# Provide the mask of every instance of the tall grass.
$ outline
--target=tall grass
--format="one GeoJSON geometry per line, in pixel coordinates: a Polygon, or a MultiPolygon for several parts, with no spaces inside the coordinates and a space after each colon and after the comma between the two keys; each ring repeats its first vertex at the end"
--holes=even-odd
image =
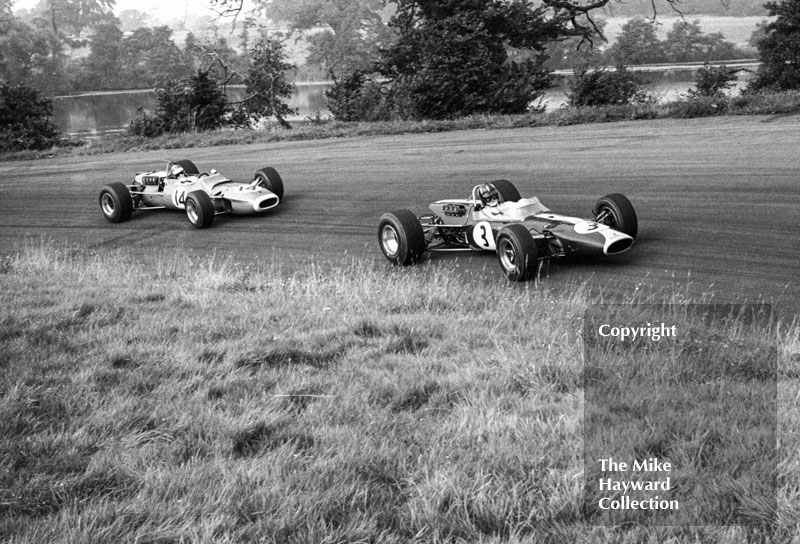
{"type": "MultiPolygon", "coordinates": [[[[301,273],[286,273],[276,264],[243,267],[226,260],[170,255],[144,266],[123,253],[94,255],[86,250],[44,243],[30,245],[0,261],[0,539],[10,542],[622,542],[748,542],[748,532],[740,528],[680,528],[592,527],[582,518],[582,319],[590,300],[585,284],[557,293],[532,283],[524,287],[466,280],[444,268],[378,269],[357,261],[311,265],[301,273]]],[[[787,541],[800,529],[797,396],[800,392],[800,324],[796,320],[778,325],[781,394],[778,541],[787,541]]]]}

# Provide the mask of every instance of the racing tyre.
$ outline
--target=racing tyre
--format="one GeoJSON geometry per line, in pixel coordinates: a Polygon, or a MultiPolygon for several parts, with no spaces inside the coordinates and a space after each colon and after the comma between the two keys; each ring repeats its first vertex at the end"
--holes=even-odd
{"type": "Polygon", "coordinates": [[[279,199],[283,199],[284,189],[282,179],[281,177],[275,169],[271,167],[265,167],[255,172],[254,179],[259,181],[258,185],[274,193],[279,199]]]}
{"type": "Polygon", "coordinates": [[[198,175],[200,174],[199,170],[191,160],[185,159],[184,160],[180,160],[175,163],[181,166],[184,170],[187,175],[198,175]]]}
{"type": "Polygon", "coordinates": [[[501,197],[501,202],[516,202],[520,200],[521,196],[517,189],[510,181],[502,179],[489,182],[497,190],[501,197]]]}
{"type": "Polygon", "coordinates": [[[604,196],[598,200],[593,210],[595,221],[609,226],[634,238],[636,238],[638,231],[638,220],[634,209],[628,198],[621,194],[616,193],[604,196]]]}
{"type": "Polygon", "coordinates": [[[100,206],[104,216],[109,222],[118,223],[130,219],[133,211],[133,200],[130,192],[127,186],[119,182],[115,182],[102,187],[99,197],[100,206]]]}
{"type": "Polygon", "coordinates": [[[381,249],[386,258],[394,264],[403,266],[415,263],[422,255],[426,247],[424,233],[420,221],[410,210],[398,210],[393,212],[384,214],[380,219],[378,231],[378,238],[381,249]]]}
{"type": "Polygon", "coordinates": [[[193,191],[187,195],[185,203],[185,208],[187,216],[190,222],[197,229],[209,227],[213,224],[214,216],[215,212],[213,203],[210,197],[202,190],[193,191]]]}
{"type": "Polygon", "coordinates": [[[528,230],[522,224],[510,224],[501,229],[496,238],[496,247],[498,260],[507,277],[512,281],[525,281],[535,276],[538,270],[538,254],[536,244],[528,230]]]}

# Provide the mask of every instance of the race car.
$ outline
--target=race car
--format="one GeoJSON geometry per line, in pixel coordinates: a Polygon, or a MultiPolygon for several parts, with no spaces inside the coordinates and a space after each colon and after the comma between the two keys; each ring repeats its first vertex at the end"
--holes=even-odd
{"type": "Polygon", "coordinates": [[[196,228],[206,228],[212,225],[216,214],[226,213],[235,214],[256,214],[275,208],[283,197],[284,189],[281,177],[273,167],[265,167],[256,171],[252,181],[245,183],[235,182],[213,170],[208,173],[201,173],[192,161],[188,160],[169,161],[166,170],[136,173],[132,184],[126,185],[120,182],[109,183],[100,190],[99,201],[105,219],[113,223],[129,220],[135,210],[159,209],[184,210],[191,224],[196,228]]]}
{"type": "Polygon", "coordinates": [[[522,198],[516,187],[507,180],[497,180],[492,182],[475,186],[469,199],[439,200],[430,205],[431,213],[418,217],[411,211],[404,209],[384,214],[379,220],[378,237],[380,247],[387,260],[398,265],[408,265],[419,261],[425,251],[447,250],[484,251],[496,252],[500,266],[509,279],[515,281],[528,280],[537,274],[540,261],[554,257],[575,256],[589,257],[620,254],[630,249],[638,233],[638,219],[632,204],[624,195],[616,193],[604,196],[596,202],[591,220],[554,214],[536,198],[522,198]]]}

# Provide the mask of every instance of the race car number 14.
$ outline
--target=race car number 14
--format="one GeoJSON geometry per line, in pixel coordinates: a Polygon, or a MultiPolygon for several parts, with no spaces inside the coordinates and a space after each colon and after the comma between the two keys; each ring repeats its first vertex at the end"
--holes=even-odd
{"type": "Polygon", "coordinates": [[[178,187],[180,188],[176,188],[172,195],[172,201],[175,206],[180,209],[185,209],[186,193],[186,189],[178,187]]]}
{"type": "Polygon", "coordinates": [[[475,225],[472,234],[474,243],[479,247],[486,250],[495,250],[496,248],[495,242],[490,223],[486,221],[481,221],[475,225]]]}

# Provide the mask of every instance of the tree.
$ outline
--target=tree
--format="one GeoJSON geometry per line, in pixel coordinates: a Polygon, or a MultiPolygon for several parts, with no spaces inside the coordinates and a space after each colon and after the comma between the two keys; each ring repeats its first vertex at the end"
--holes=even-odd
{"type": "Polygon", "coordinates": [[[648,102],[649,97],[642,87],[642,82],[636,74],[622,65],[617,66],[616,70],[610,71],[602,69],[591,71],[587,65],[575,67],[574,76],[569,85],[570,89],[567,95],[569,105],[575,107],[617,105],[648,102]]]}
{"type": "Polygon", "coordinates": [[[564,21],[547,17],[547,8],[534,7],[524,1],[506,2],[498,0],[394,0],[398,9],[389,24],[397,33],[396,41],[380,55],[379,72],[392,81],[392,92],[404,103],[405,116],[412,115],[427,118],[444,118],[479,113],[518,113],[526,110],[528,106],[550,83],[544,64],[546,44],[565,35],[564,21]],[[532,51],[532,55],[520,62],[509,60],[509,47],[532,51]]]}
{"type": "Polygon", "coordinates": [[[369,70],[374,59],[374,52],[380,47],[385,45],[390,33],[381,16],[383,0],[273,0],[268,3],[262,2],[271,18],[288,24],[292,30],[305,36],[309,46],[308,64],[319,65],[336,76],[359,70],[369,70]]]}
{"type": "Polygon", "coordinates": [[[748,91],[755,91],[767,89],[772,90],[800,89],[800,0],[782,0],[778,2],[770,2],[766,4],[769,14],[776,18],[765,26],[766,35],[758,42],[760,59],[762,63],[755,77],[748,86],[748,91]]]}
{"type": "Polygon", "coordinates": [[[95,26],[95,31],[90,40],[90,52],[86,60],[87,80],[95,82],[95,89],[121,89],[130,85],[129,76],[123,64],[123,54],[122,49],[123,33],[117,24],[111,22],[95,26]]]}
{"type": "Polygon", "coordinates": [[[10,85],[3,82],[0,86],[0,150],[9,151],[28,149],[45,149],[57,143],[58,133],[50,118],[52,111],[52,102],[48,99],[40,97],[38,91],[27,85],[10,85]]]}
{"type": "Polygon", "coordinates": [[[656,31],[658,26],[655,21],[638,17],[629,20],[622,26],[620,34],[614,44],[609,51],[609,55],[613,60],[615,64],[641,64],[659,62],[664,62],[664,56],[662,44],[658,38],[656,31]]]}
{"type": "Polygon", "coordinates": [[[167,81],[172,81],[188,77],[191,68],[187,66],[186,59],[182,57],[182,52],[172,40],[172,30],[166,26],[149,28],[140,28],[124,38],[121,46],[122,64],[129,72],[129,87],[144,88],[162,85],[167,81]]]}
{"type": "Polygon", "coordinates": [[[275,117],[284,127],[289,128],[289,124],[285,121],[284,116],[297,112],[283,100],[293,94],[295,87],[287,78],[286,73],[295,67],[286,61],[286,54],[283,44],[278,40],[264,33],[254,45],[250,53],[251,59],[249,71],[245,80],[246,96],[242,104],[242,113],[252,118],[275,117]]]}
{"type": "Polygon", "coordinates": [[[49,24],[53,32],[65,38],[69,36],[80,36],[84,29],[109,21],[113,16],[112,9],[115,4],[115,0],[42,0],[36,8],[41,14],[42,18],[49,24]]]}
{"type": "Polygon", "coordinates": [[[150,18],[147,14],[141,11],[133,9],[128,9],[120,12],[118,16],[123,32],[132,31],[142,27],[149,26],[150,18]]]}
{"type": "Polygon", "coordinates": [[[735,83],[737,79],[737,70],[729,68],[723,65],[718,67],[711,66],[706,63],[698,72],[696,78],[696,88],[688,91],[689,98],[698,98],[705,97],[724,98],[724,91],[732,87],[735,83]]]}
{"type": "Polygon", "coordinates": [[[168,132],[176,133],[181,132],[214,130],[226,124],[226,114],[231,110],[224,92],[208,71],[199,70],[188,79],[170,81],[157,91],[158,106],[154,116],[141,111],[128,127],[129,132],[142,136],[152,137],[168,132]]]}

